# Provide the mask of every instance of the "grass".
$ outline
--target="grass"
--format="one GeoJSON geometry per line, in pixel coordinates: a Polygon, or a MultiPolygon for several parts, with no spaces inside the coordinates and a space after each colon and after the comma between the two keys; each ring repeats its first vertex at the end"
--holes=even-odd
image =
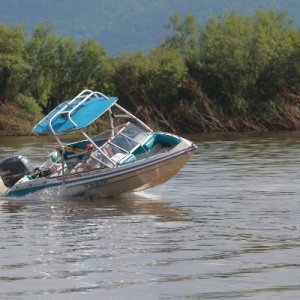
{"type": "Polygon", "coordinates": [[[23,111],[17,107],[8,103],[0,104],[0,135],[5,136],[19,136],[32,135],[32,129],[36,123],[40,120],[42,116],[33,115],[23,111]]]}

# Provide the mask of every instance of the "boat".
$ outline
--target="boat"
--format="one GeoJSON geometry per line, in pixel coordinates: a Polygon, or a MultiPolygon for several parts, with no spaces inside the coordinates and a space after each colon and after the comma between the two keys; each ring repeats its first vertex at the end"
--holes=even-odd
{"type": "Polygon", "coordinates": [[[4,159],[0,163],[0,175],[6,188],[5,197],[10,198],[19,198],[50,189],[58,190],[67,196],[86,195],[90,197],[113,197],[129,192],[135,192],[151,188],[159,185],[174,177],[186,164],[191,158],[197,147],[192,141],[174,134],[153,130],[141,120],[122,107],[117,103],[118,97],[108,97],[98,91],[84,90],[75,97],[60,104],[39,122],[33,129],[33,133],[40,135],[52,135],[56,141],[52,150],[45,154],[45,162],[37,167],[23,155],[14,155],[4,159]],[[94,136],[86,134],[86,128],[101,117],[108,122],[110,128],[94,136]],[[63,142],[63,137],[74,131],[80,132],[80,139],[70,143],[63,142]]]}

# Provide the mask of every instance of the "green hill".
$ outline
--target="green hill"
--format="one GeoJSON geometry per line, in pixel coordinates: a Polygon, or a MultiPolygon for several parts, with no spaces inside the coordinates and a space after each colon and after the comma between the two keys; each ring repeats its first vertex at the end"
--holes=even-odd
{"type": "Polygon", "coordinates": [[[159,44],[167,33],[164,27],[173,13],[177,12],[183,17],[188,14],[195,14],[199,23],[207,21],[209,17],[214,17],[222,13],[228,13],[234,10],[240,14],[252,15],[257,9],[266,11],[272,8],[280,11],[285,9],[289,11],[289,16],[295,18],[295,26],[299,25],[300,6],[298,0],[208,0],[150,0],[53,0],[0,0],[0,21],[6,25],[17,24],[24,24],[30,34],[33,28],[42,23],[47,22],[51,23],[56,34],[81,40],[83,38],[90,38],[103,45],[110,54],[116,54],[120,52],[131,52],[137,50],[148,51],[159,44]]]}

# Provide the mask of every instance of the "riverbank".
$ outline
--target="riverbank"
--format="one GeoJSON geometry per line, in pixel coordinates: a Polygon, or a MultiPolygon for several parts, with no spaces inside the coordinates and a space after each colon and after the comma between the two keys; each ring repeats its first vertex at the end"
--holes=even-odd
{"type": "MultiPolygon", "coordinates": [[[[41,120],[46,116],[30,114],[16,106],[9,104],[5,103],[0,105],[0,136],[32,136],[36,135],[32,131],[33,127],[41,120]]],[[[89,134],[95,134],[101,132],[107,128],[107,123],[100,120],[89,126],[86,132],[89,134]]]]}
{"type": "MultiPolygon", "coordinates": [[[[257,116],[238,115],[233,117],[226,116],[221,111],[214,111],[212,107],[205,112],[201,114],[201,118],[199,118],[200,113],[190,112],[190,118],[195,118],[198,116],[197,122],[195,121],[193,125],[178,119],[173,120],[172,125],[162,129],[156,122],[150,119],[147,121],[152,123],[152,127],[160,130],[182,134],[182,133],[189,134],[203,132],[263,132],[292,131],[300,129],[300,115],[298,111],[294,109],[292,104],[285,103],[284,105],[278,105],[276,112],[272,117],[265,118],[257,116]],[[179,130],[181,127],[182,131],[179,130]]],[[[32,129],[44,116],[31,114],[16,106],[7,103],[0,105],[0,136],[33,136],[32,129]]],[[[106,122],[101,120],[88,128],[88,134],[94,134],[106,128],[106,122]]],[[[185,111],[181,114],[188,115],[189,111],[185,111]]]]}
{"type": "Polygon", "coordinates": [[[0,105],[0,136],[26,136],[33,135],[32,130],[33,126],[43,117],[41,116],[33,115],[28,113],[13,105],[7,103],[0,105]]]}

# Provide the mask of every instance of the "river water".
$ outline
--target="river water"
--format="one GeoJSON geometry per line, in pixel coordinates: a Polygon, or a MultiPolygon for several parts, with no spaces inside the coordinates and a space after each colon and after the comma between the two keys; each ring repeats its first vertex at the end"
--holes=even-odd
{"type": "MultiPolygon", "coordinates": [[[[298,299],[300,295],[300,157],[300,132],[283,132],[279,133],[206,134],[190,137],[198,144],[198,150],[190,162],[173,179],[159,187],[140,193],[128,195],[115,199],[109,199],[67,201],[45,192],[22,204],[10,203],[0,199],[0,299],[194,299],[298,299]]],[[[0,159],[16,153],[23,154],[35,162],[42,161],[49,146],[49,140],[33,138],[6,138],[0,137],[0,159]]]]}

